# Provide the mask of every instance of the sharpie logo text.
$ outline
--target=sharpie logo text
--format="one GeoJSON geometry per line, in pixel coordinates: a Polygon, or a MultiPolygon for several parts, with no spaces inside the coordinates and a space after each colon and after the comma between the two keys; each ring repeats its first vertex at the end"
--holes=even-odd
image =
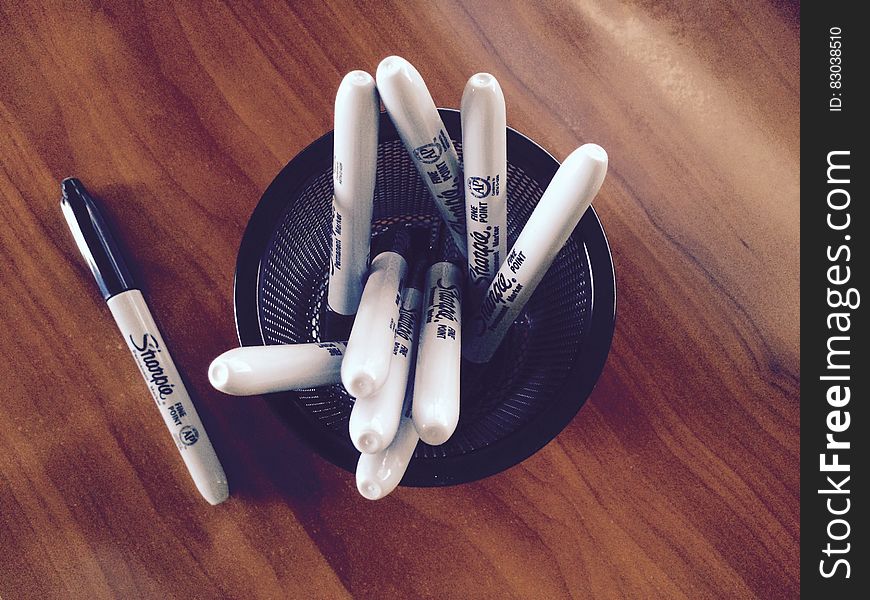
{"type": "Polygon", "coordinates": [[[476,283],[487,280],[498,265],[498,260],[491,260],[491,256],[497,252],[496,244],[490,243],[493,236],[492,226],[488,226],[483,230],[470,231],[471,245],[469,249],[471,256],[469,270],[472,280],[476,283]]]}
{"type": "Polygon", "coordinates": [[[492,282],[482,302],[476,324],[478,335],[482,335],[486,330],[495,330],[499,324],[505,317],[508,312],[510,303],[514,302],[524,286],[514,278],[508,279],[503,273],[499,273],[492,282]]]}
{"type": "Polygon", "coordinates": [[[169,378],[165,375],[164,370],[160,362],[158,355],[161,351],[159,343],[155,337],[146,332],[143,336],[141,345],[136,342],[132,335],[130,337],[130,343],[134,347],[142,369],[146,372],[147,381],[156,391],[155,393],[162,402],[173,393],[174,384],[171,384],[169,378]]]}
{"type": "Polygon", "coordinates": [[[409,307],[403,306],[400,307],[399,319],[396,331],[396,336],[410,343],[413,335],[415,324],[415,313],[416,311],[409,307]]]}
{"type": "Polygon", "coordinates": [[[445,190],[439,192],[436,196],[441,201],[452,217],[448,224],[458,235],[463,235],[465,231],[465,207],[464,196],[460,184],[460,179],[457,175],[453,180],[452,186],[445,190]]]}
{"type": "Polygon", "coordinates": [[[457,311],[461,300],[459,287],[456,285],[451,286],[445,285],[442,279],[439,279],[430,292],[430,309],[427,316],[427,322],[439,323],[443,321],[458,322],[457,311]]]}

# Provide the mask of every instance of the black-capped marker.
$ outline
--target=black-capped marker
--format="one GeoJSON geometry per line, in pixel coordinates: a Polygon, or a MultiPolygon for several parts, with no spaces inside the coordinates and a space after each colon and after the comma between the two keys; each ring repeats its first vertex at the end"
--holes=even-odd
{"type": "Polygon", "coordinates": [[[74,178],[62,180],[61,208],[78,247],[90,269],[105,300],[146,382],[167,427],[196,486],[204,498],[213,506],[222,502],[230,495],[227,478],[159,330],[140,291],[136,285],[119,248],[92,198],[80,181],[74,178]]]}

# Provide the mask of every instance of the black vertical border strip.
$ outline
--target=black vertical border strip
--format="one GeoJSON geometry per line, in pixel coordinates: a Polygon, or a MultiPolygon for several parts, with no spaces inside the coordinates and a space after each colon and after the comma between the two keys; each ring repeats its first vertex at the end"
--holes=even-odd
{"type": "MultiPolygon", "coordinates": [[[[868,220],[866,126],[868,106],[866,90],[868,55],[867,38],[870,32],[858,13],[859,2],[805,3],[802,11],[801,48],[801,487],[801,594],[809,598],[867,598],[870,536],[866,528],[867,496],[858,490],[868,488],[868,449],[866,440],[870,430],[867,421],[867,332],[864,302],[870,302],[866,288],[868,220]],[[849,412],[849,429],[832,435],[851,444],[849,450],[826,450],[829,414],[837,410],[849,412]],[[849,156],[839,155],[835,161],[850,164],[848,184],[828,184],[828,154],[833,151],[849,151],[849,156]],[[841,88],[832,88],[832,27],[840,27],[841,88]],[[862,296],[856,308],[829,306],[828,290],[845,292],[854,287],[862,296]],[[828,370],[828,344],[830,336],[848,336],[848,341],[837,340],[832,347],[849,350],[850,354],[836,357],[837,362],[850,365],[849,370],[828,370]],[[838,408],[827,403],[828,388],[837,383],[850,386],[850,403],[838,408]],[[820,472],[820,457],[822,453],[839,454],[839,462],[850,466],[849,472],[820,472]],[[834,189],[845,189],[849,195],[848,207],[833,211],[828,205],[828,194],[834,189]],[[829,329],[828,316],[832,313],[848,313],[849,332],[829,329]],[[819,490],[832,488],[826,477],[839,484],[846,475],[851,479],[843,486],[850,494],[820,494],[819,490]],[[832,374],[848,374],[851,380],[839,382],[823,381],[819,377],[832,374]],[[847,230],[837,231],[828,226],[828,214],[835,225],[844,223],[847,212],[851,222],[847,230]],[[830,275],[843,279],[849,266],[849,281],[837,285],[829,281],[829,268],[838,266],[830,275]],[[839,516],[830,513],[827,502],[830,498],[833,510],[845,510],[847,497],[850,502],[848,512],[839,516]],[[842,111],[829,110],[832,99],[842,100],[842,111]],[[849,578],[844,564],[834,565],[839,557],[849,562],[849,578]],[[832,550],[849,550],[843,554],[825,553],[829,543],[832,550]],[[848,537],[838,540],[829,538],[829,532],[838,538],[848,532],[848,537]],[[831,521],[842,518],[850,524],[835,523],[831,521]],[[834,574],[826,579],[820,571],[834,574]]],[[[834,204],[844,204],[847,196],[837,191],[832,197],[834,204]]]]}

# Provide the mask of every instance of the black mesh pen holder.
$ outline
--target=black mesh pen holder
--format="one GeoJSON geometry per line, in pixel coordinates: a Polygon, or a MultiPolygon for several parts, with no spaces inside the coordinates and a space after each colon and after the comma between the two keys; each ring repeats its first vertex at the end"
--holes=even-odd
{"type": "MultiPolygon", "coordinates": [[[[492,475],[519,463],[549,442],[566,426],[587,399],[604,366],[613,336],[616,300],[613,264],[605,234],[594,210],[587,211],[492,360],[485,367],[463,362],[461,410],[458,428],[448,443],[435,447],[420,442],[401,485],[436,486],[466,482],[492,475]]],[[[266,191],[254,211],[243,236],[237,261],[234,297],[237,329],[241,345],[305,343],[326,340],[323,319],[330,244],[333,138],[331,131],[310,145],[285,166],[266,191]]],[[[359,456],[349,438],[348,422],[353,400],[340,385],[270,395],[266,398],[274,411],[324,458],[353,473],[359,456]]],[[[373,225],[374,236],[393,224],[410,223],[429,230],[438,225],[437,209],[386,114],[381,114],[373,225]]],[[[513,243],[559,166],[554,158],[528,138],[509,128],[507,134],[508,248],[513,243]]],[[[439,108],[448,132],[462,157],[459,111],[439,108]]]]}

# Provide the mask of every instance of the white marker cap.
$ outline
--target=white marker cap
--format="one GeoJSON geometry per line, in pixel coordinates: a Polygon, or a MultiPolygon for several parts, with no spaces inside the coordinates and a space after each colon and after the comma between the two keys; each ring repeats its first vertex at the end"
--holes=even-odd
{"type": "Polygon", "coordinates": [[[470,173],[475,176],[500,175],[504,178],[506,169],[506,110],[503,92],[496,78],[488,73],[477,73],[469,79],[464,89],[461,101],[461,116],[465,173],[467,177],[470,173]]]}
{"type": "Polygon", "coordinates": [[[356,474],[357,488],[361,495],[370,500],[377,500],[383,498],[394,490],[403,478],[419,439],[411,419],[403,417],[397,433],[393,441],[386,449],[374,454],[361,454],[357,467],[356,474]]]}
{"type": "Polygon", "coordinates": [[[346,345],[336,342],[287,345],[256,346],[236,348],[223,353],[212,361],[208,373],[210,382],[215,389],[231,395],[246,396],[335,384],[340,383],[340,369],[346,345]]]}
{"type": "Polygon", "coordinates": [[[373,394],[385,384],[389,373],[394,343],[394,329],[399,317],[399,294],[407,269],[407,261],[396,252],[388,251],[378,254],[372,261],[369,277],[366,282],[348,343],[347,353],[341,367],[341,379],[348,393],[357,398],[364,398],[373,394]]]}
{"type": "Polygon", "coordinates": [[[431,129],[438,130],[443,126],[434,101],[419,71],[407,60],[398,56],[389,56],[381,61],[376,72],[377,87],[382,99],[389,112],[391,106],[395,108],[390,114],[400,132],[419,132],[426,137],[431,129]],[[400,106],[403,110],[394,110],[400,106]]]}
{"type": "Polygon", "coordinates": [[[437,445],[445,443],[453,434],[458,424],[460,414],[461,382],[461,344],[462,336],[461,293],[464,276],[461,268],[450,262],[441,261],[432,265],[427,273],[426,289],[425,293],[428,304],[424,311],[419,338],[412,406],[413,422],[420,437],[426,444],[437,445]]]}
{"type": "MultiPolygon", "coordinates": [[[[461,104],[464,119],[470,116],[474,118],[486,117],[498,122],[502,129],[505,125],[505,104],[503,92],[496,78],[488,73],[477,73],[468,80],[464,89],[461,104]],[[476,113],[481,110],[481,114],[476,113]]],[[[497,131],[500,135],[504,135],[504,131],[497,131]]]]}

